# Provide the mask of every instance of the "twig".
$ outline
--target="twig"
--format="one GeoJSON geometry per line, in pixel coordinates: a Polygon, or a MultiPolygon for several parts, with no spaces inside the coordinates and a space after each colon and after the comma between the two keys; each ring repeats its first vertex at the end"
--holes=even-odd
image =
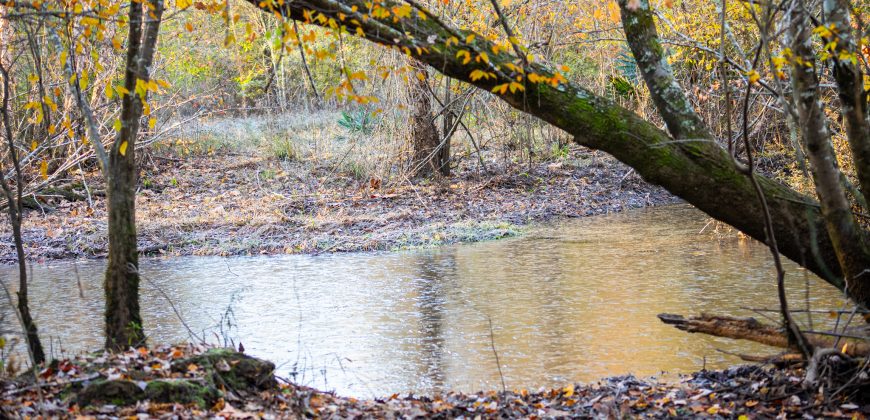
{"type": "Polygon", "coordinates": [[[197,340],[201,343],[205,343],[205,340],[196,335],[186,322],[174,304],[172,300],[161,287],[140,272],[134,264],[128,262],[128,270],[139,275],[143,279],[149,283],[153,287],[166,299],[176,316],[188,332],[191,337],[197,340]]]}
{"type": "MultiPolygon", "coordinates": [[[[749,104],[753,83],[747,83],[742,112],[743,131],[742,135],[747,161],[746,166],[742,166],[735,156],[734,161],[749,179],[752,185],[761,206],[765,230],[765,237],[777,271],[777,290],[783,322],[787,335],[789,343],[796,346],[807,360],[813,355],[813,350],[789,312],[784,282],[785,272],[782,264],[774,231],[771,213],[764,193],[755,175],[754,160],[749,136],[748,121],[749,104]]],[[[757,48],[755,55],[753,67],[760,58],[761,48],[757,48]]],[[[727,111],[730,111],[730,104],[726,104],[727,111]]]]}
{"type": "Polygon", "coordinates": [[[494,340],[494,335],[492,321],[490,316],[486,315],[488,321],[490,334],[491,348],[495,357],[503,391],[506,393],[506,386],[498,354],[496,348],[494,340]]]}

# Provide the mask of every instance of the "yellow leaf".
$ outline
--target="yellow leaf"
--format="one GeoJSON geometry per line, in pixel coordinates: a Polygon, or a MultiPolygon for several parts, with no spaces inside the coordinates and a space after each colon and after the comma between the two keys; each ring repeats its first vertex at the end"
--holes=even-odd
{"type": "Polygon", "coordinates": [[[43,179],[47,179],[48,177],[48,164],[46,160],[41,161],[40,169],[40,173],[43,179]]]}
{"type": "Polygon", "coordinates": [[[469,51],[465,50],[461,50],[457,52],[456,56],[457,58],[464,57],[462,64],[466,64],[470,62],[471,60],[471,56],[469,51]]]}
{"type": "Polygon", "coordinates": [[[156,125],[156,118],[153,118],[153,117],[149,119],[148,123],[149,129],[151,129],[153,130],[156,125]]]}
{"type": "Polygon", "coordinates": [[[574,384],[570,384],[563,389],[563,393],[564,397],[570,397],[574,395],[574,393],[575,389],[574,384]]]}
{"type": "Polygon", "coordinates": [[[50,135],[54,135],[56,131],[56,127],[54,124],[50,124],[48,128],[48,132],[50,135]]]}
{"type": "Polygon", "coordinates": [[[117,86],[113,88],[118,94],[120,96],[126,95],[130,93],[129,90],[122,86],[117,86]]]}
{"type": "Polygon", "coordinates": [[[536,73],[530,73],[528,76],[528,80],[533,83],[538,83],[546,80],[547,78],[540,75],[536,73]]]}
{"type": "Polygon", "coordinates": [[[36,140],[33,140],[31,144],[31,151],[36,150],[36,149],[38,146],[38,144],[36,140]]]}
{"type": "Polygon", "coordinates": [[[193,32],[193,26],[190,22],[186,22],[185,25],[185,29],[189,32],[193,32]]]}
{"type": "Polygon", "coordinates": [[[105,89],[105,95],[107,99],[112,99],[114,95],[114,90],[111,84],[111,82],[108,82],[105,89]]]}
{"type": "Polygon", "coordinates": [[[747,73],[748,78],[750,83],[755,83],[760,80],[760,74],[755,70],[751,70],[751,71],[747,73]]]}
{"type": "Polygon", "coordinates": [[[188,8],[192,3],[192,1],[190,0],[176,0],[176,5],[179,9],[184,10],[188,8]]]}
{"type": "Polygon", "coordinates": [[[466,37],[465,42],[466,44],[470,43],[475,39],[476,35],[475,34],[471,34],[466,37]]]}
{"type": "Polygon", "coordinates": [[[122,156],[126,156],[126,152],[128,144],[128,142],[127,141],[123,141],[120,145],[118,150],[121,155],[122,156]]]}
{"type": "Polygon", "coordinates": [[[116,131],[120,132],[122,127],[122,123],[121,123],[120,119],[116,119],[114,123],[113,124],[113,129],[116,131]]]}
{"type": "Polygon", "coordinates": [[[509,86],[506,82],[505,84],[501,84],[494,87],[490,92],[503,94],[507,92],[509,86]]]}

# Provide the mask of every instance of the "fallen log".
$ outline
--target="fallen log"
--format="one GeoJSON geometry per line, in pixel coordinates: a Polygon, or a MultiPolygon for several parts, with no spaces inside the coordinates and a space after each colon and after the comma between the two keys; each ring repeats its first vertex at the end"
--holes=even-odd
{"type": "MultiPolygon", "coordinates": [[[[742,318],[702,314],[688,319],[680,315],[662,313],[657,316],[664,324],[672,325],[678,329],[691,333],[699,333],[727,338],[748,340],[775,347],[788,348],[788,340],[781,328],[764,324],[753,318],[742,318]]],[[[870,355],[870,345],[867,341],[841,337],[838,341],[836,336],[824,335],[814,332],[806,332],[807,339],[813,347],[822,348],[832,348],[836,344],[839,350],[848,355],[855,357],[861,357],[870,355]]]]}

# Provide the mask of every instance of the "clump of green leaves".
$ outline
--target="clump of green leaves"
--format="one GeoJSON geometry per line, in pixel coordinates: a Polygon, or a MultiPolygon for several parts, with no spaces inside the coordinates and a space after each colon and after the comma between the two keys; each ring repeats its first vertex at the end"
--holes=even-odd
{"type": "Polygon", "coordinates": [[[341,111],[341,117],[337,123],[342,127],[346,129],[352,133],[371,134],[374,128],[376,121],[373,115],[364,109],[358,109],[360,110],[350,112],[346,111],[341,111]]]}

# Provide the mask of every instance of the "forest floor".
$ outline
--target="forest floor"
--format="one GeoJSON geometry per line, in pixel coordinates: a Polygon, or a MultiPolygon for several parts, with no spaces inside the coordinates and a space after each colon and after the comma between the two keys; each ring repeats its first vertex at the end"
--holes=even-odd
{"type": "Polygon", "coordinates": [[[35,374],[23,374],[15,380],[0,378],[0,415],[4,418],[34,418],[41,415],[47,418],[214,418],[233,419],[266,418],[369,418],[375,419],[460,418],[728,418],[741,419],[784,418],[836,418],[865,419],[870,407],[841,395],[823,398],[814,390],[801,387],[801,369],[785,370],[752,366],[735,367],[724,371],[700,371],[677,382],[663,383],[628,376],[607,378],[593,384],[572,384],[562,388],[531,390],[493,390],[467,394],[455,392],[431,396],[393,395],[378,399],[355,399],[296,385],[272,376],[273,364],[246,356],[227,349],[207,349],[197,346],[185,345],[135,349],[114,355],[93,354],[57,362],[38,373],[39,382],[35,383],[35,374]]]}
{"type": "MultiPolygon", "coordinates": [[[[649,185],[627,167],[607,155],[574,146],[560,159],[505,170],[489,167],[490,173],[481,173],[473,166],[458,169],[450,178],[396,182],[391,186],[382,186],[378,179],[361,177],[301,162],[282,160],[272,156],[254,156],[237,153],[206,153],[181,157],[172,153],[149,152],[139,162],[142,170],[137,198],[137,219],[140,250],[147,255],[236,255],[393,250],[502,238],[519,234],[530,224],[558,218],[578,217],[675,202],[675,198],[659,187],[649,185]]],[[[73,200],[48,192],[37,196],[40,206],[27,212],[24,223],[24,242],[31,260],[102,257],[107,253],[105,198],[101,179],[92,171],[84,179],[67,184],[66,191],[73,193],[73,200]]],[[[14,262],[14,251],[6,223],[0,223],[0,260],[14,262]]]]}

